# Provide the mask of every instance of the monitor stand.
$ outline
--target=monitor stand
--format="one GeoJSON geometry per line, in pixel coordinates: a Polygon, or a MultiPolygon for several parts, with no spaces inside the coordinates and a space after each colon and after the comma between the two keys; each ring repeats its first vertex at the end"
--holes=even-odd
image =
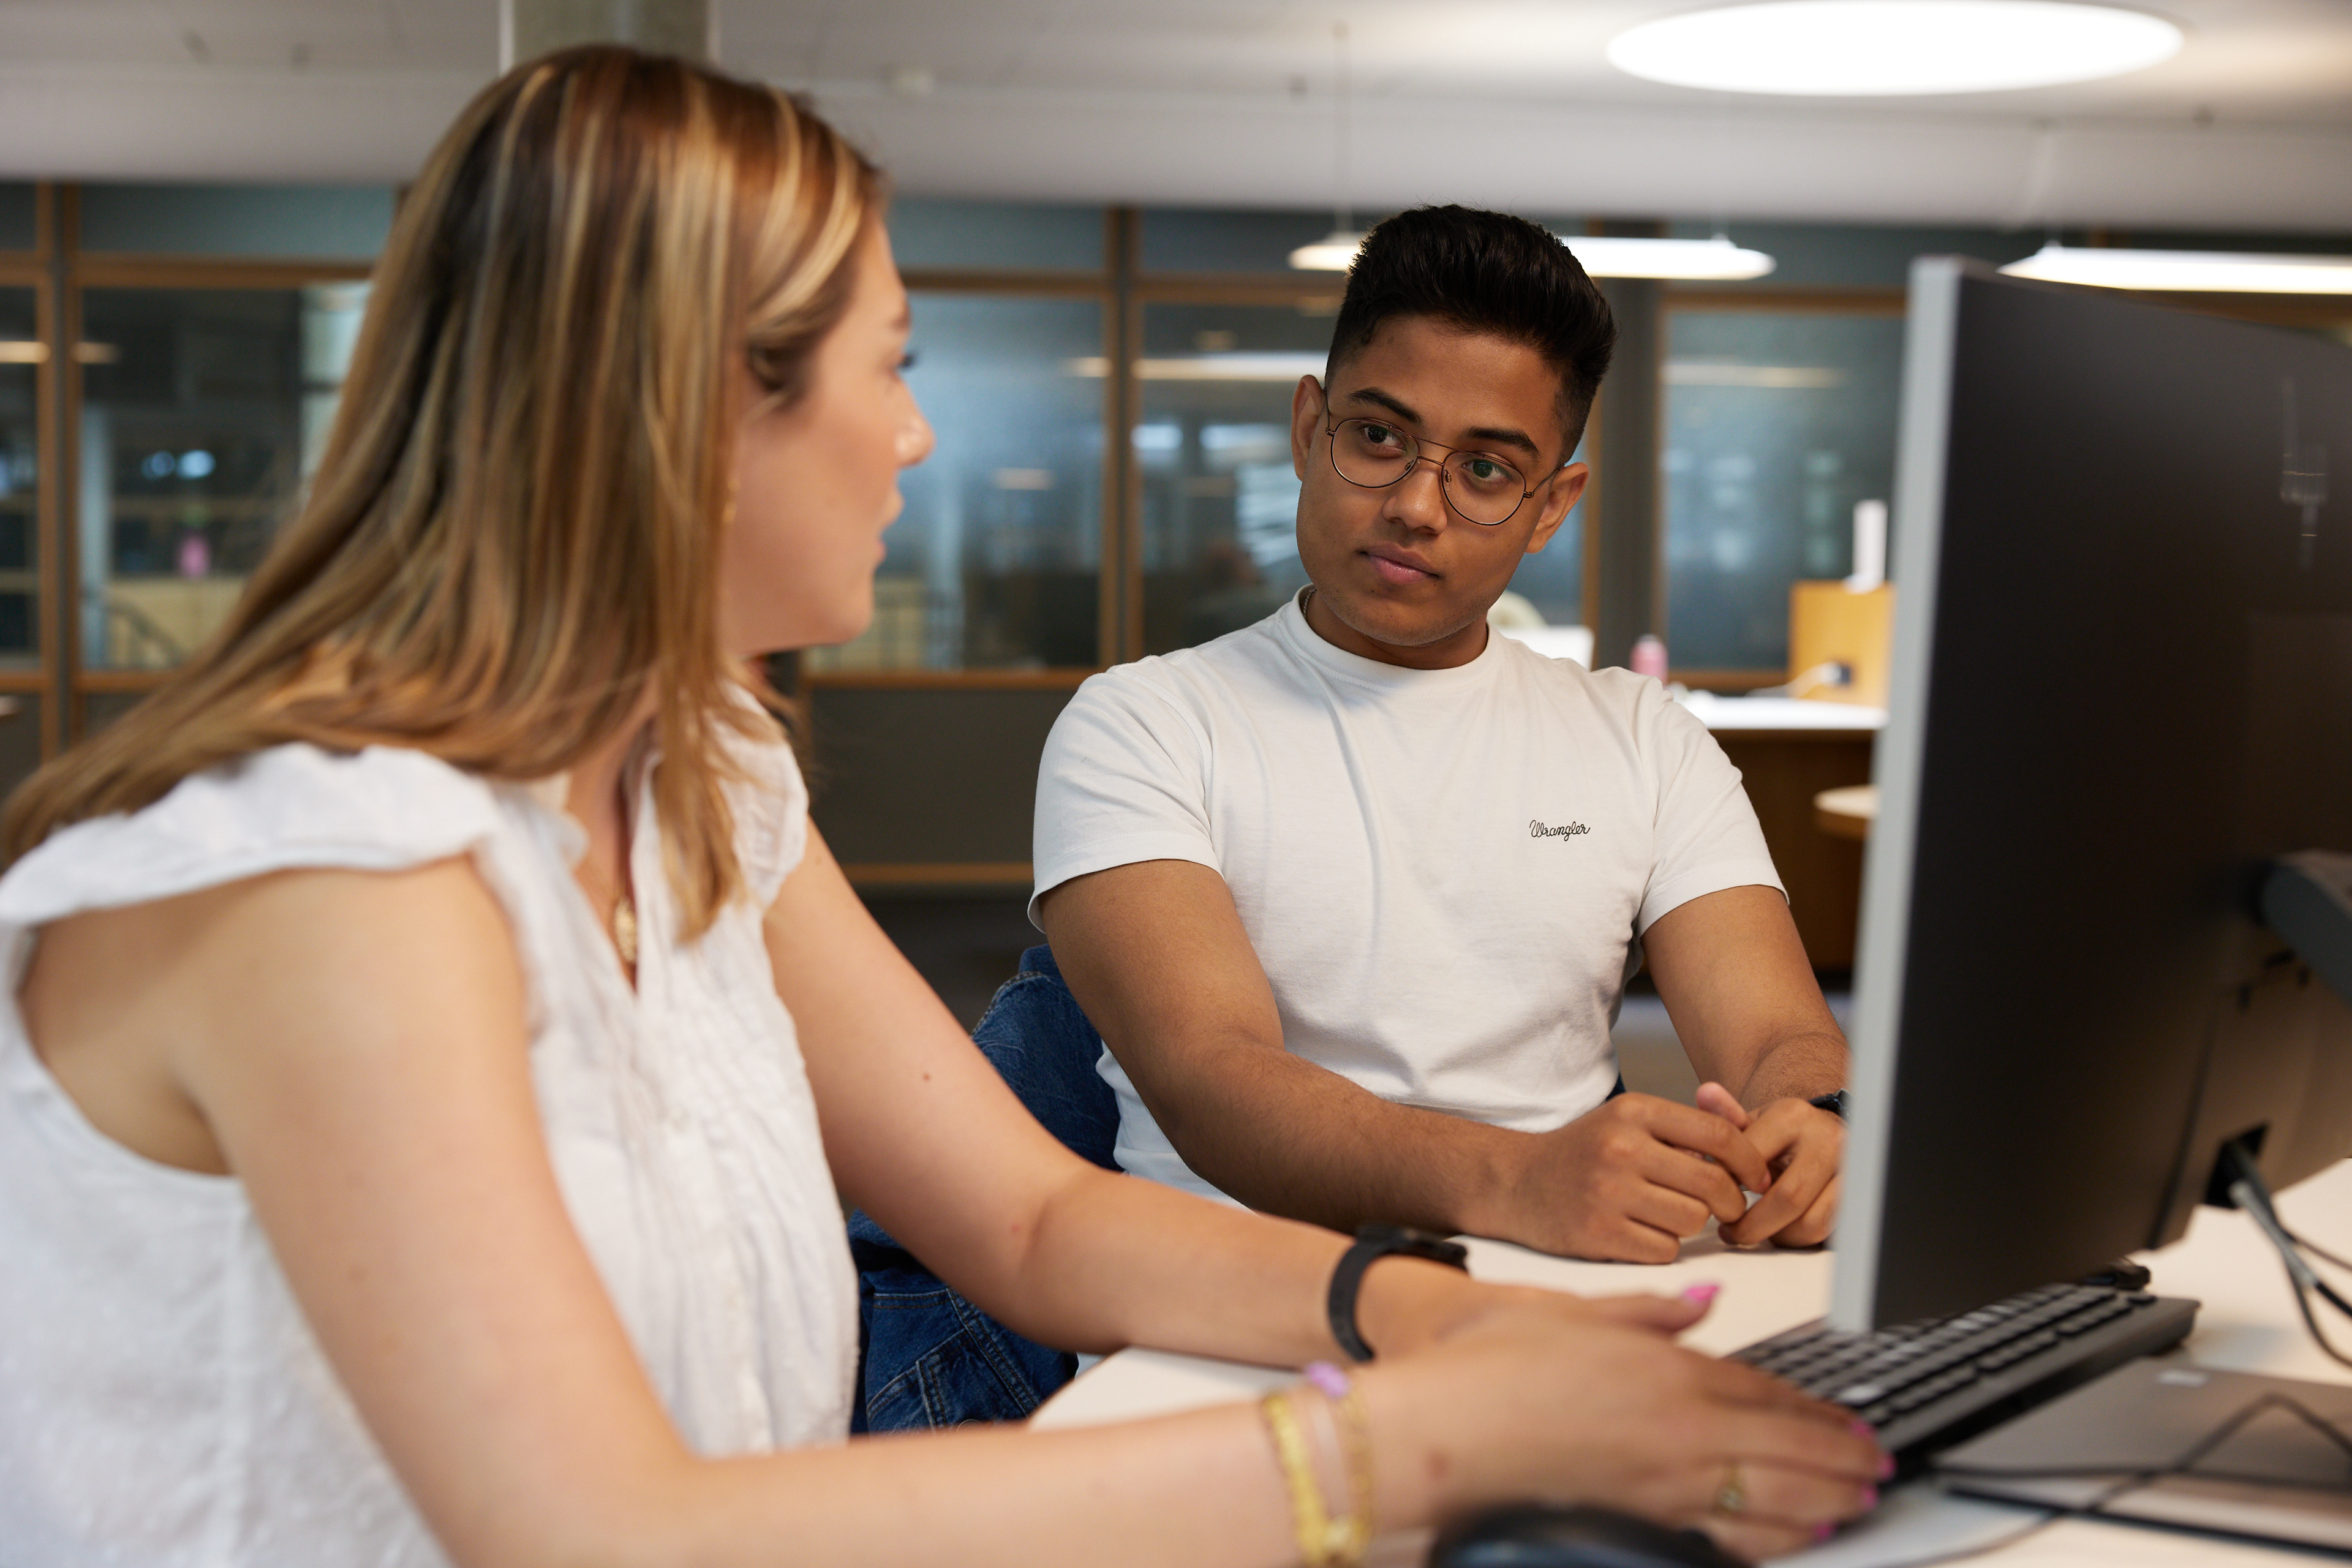
{"type": "Polygon", "coordinates": [[[2158,1525],[2352,1552],[2352,1386],[2207,1369],[2168,1356],[2131,1363],[2029,1414],[1937,1457],[1933,1468],[1948,1489],[1965,1495],[2066,1510],[2118,1521],[2158,1525]]]}

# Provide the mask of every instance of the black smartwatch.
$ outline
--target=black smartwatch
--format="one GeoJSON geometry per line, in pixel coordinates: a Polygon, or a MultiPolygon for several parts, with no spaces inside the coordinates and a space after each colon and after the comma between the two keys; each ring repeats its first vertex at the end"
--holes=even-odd
{"type": "Polygon", "coordinates": [[[1843,1120],[1847,1117],[1848,1091],[1842,1089],[1834,1091],[1810,1099],[1807,1103],[1816,1108],[1829,1112],[1843,1120]]]}
{"type": "Polygon", "coordinates": [[[1431,1234],[1402,1226],[1372,1224],[1360,1227],[1351,1247],[1343,1254],[1333,1272],[1328,1294],[1328,1322],[1335,1340],[1349,1359],[1359,1363],[1373,1361],[1376,1352],[1362,1339],[1356,1321],[1357,1299],[1364,1272],[1375,1260],[1393,1254],[1423,1258],[1466,1273],[1468,1251],[1465,1246],[1431,1234]]]}

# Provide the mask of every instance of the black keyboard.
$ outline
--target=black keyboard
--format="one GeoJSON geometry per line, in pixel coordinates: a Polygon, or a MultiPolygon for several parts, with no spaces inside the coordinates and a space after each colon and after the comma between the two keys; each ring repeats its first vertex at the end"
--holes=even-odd
{"type": "Polygon", "coordinates": [[[2195,1301],[2095,1286],[2059,1285],[2034,1289],[1967,1312],[1864,1333],[1843,1332],[1816,1321],[1749,1346],[1732,1356],[1852,1411],[1877,1430],[1882,1445],[1910,1472],[1930,1452],[2008,1419],[2125,1362],[2168,1348],[2188,1334],[2199,1305],[2195,1301]]]}

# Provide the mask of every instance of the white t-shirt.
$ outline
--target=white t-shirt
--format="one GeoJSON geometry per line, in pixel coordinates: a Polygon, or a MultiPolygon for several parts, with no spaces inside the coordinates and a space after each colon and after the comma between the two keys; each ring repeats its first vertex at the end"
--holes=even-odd
{"type": "MultiPolygon", "coordinates": [[[[1197,861],[1223,876],[1273,989],[1287,1048],[1389,1100],[1527,1131],[1559,1127],[1604,1100],[1618,1076],[1610,1030],[1641,931],[1684,901],[1737,885],[1780,886],[1739,776],[1701,722],[1651,679],[1617,668],[1591,672],[1497,636],[1467,665],[1433,671],[1406,669],[1348,654],[1314,633],[1295,600],[1265,620],[1202,646],[1117,668],[1087,679],[1055,724],[1041,763],[1034,828],[1035,898],[1082,874],[1157,858],[1197,861]]],[[[1109,1051],[1098,1065],[1121,1106],[1117,1159],[1126,1171],[1214,1197],[1157,1126],[1109,1051]]]]}

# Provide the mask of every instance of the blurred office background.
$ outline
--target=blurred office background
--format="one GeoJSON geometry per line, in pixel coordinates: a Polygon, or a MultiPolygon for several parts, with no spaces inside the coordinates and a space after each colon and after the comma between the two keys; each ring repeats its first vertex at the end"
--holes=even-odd
{"type": "MultiPolygon", "coordinates": [[[[1606,279],[1625,335],[1582,454],[1596,470],[1589,498],[1513,585],[1547,623],[1592,628],[1599,662],[1623,663],[1637,636],[1662,636],[1678,681],[1727,693],[1778,685],[1788,675],[1790,585],[1850,571],[1854,503],[1889,493],[1907,263],[1925,252],[2012,262],[2053,239],[2084,247],[2352,253],[2352,9],[2303,0],[2179,0],[2189,43],[2165,64],[2105,82],[1922,99],[1775,98],[1655,86],[1612,70],[1602,49],[1621,28],[1685,6],[1662,0],[1226,5],[1165,0],[639,0],[628,6],[561,0],[22,0],[0,9],[0,786],[131,705],[216,626],[315,464],[404,177],[466,98],[541,26],[635,27],[813,97],[895,172],[891,237],[915,300],[914,384],[940,436],[936,456],[908,477],[866,635],[783,666],[806,710],[819,818],[855,879],[959,1010],[972,1016],[1024,941],[1030,797],[1039,745],[1068,693],[1093,669],[1203,641],[1259,618],[1300,584],[1286,421],[1296,378],[1320,371],[1342,276],[1292,266],[1294,249],[1414,202],[1459,200],[1523,212],[1565,236],[1725,237],[1775,261],[1753,280],[1606,279]]],[[[2352,338],[2352,295],[2210,294],[2179,301],[2352,338]]]]}

